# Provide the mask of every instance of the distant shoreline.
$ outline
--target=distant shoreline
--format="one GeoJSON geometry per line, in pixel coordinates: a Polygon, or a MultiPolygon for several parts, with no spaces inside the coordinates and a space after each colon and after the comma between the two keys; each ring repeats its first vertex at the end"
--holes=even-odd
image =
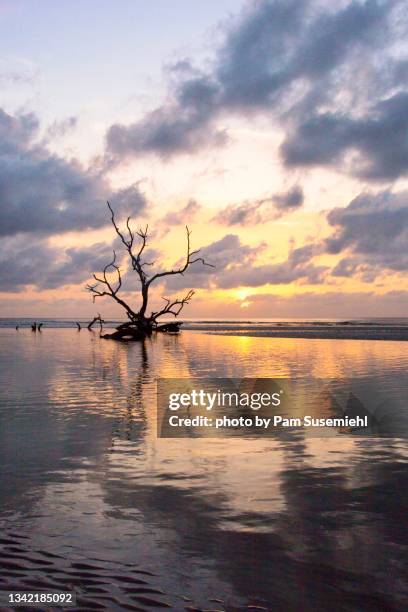
{"type": "MultiPolygon", "coordinates": [[[[261,321],[220,320],[216,321],[205,320],[199,321],[184,321],[181,330],[185,332],[198,332],[216,335],[245,337],[274,338],[323,339],[408,341],[408,319],[399,318],[387,320],[325,321],[261,321]]],[[[71,319],[50,319],[37,317],[36,322],[43,322],[42,333],[56,329],[73,329],[78,333],[75,321],[71,319]]],[[[0,318],[0,329],[15,330],[17,325],[20,333],[31,329],[31,324],[35,319],[14,318],[0,318]]],[[[115,320],[106,320],[104,329],[111,329],[117,326],[120,322],[115,320]]],[[[82,326],[82,333],[88,333],[85,321],[79,319],[82,326]]],[[[99,333],[99,328],[95,328],[95,333],[99,333]]]]}

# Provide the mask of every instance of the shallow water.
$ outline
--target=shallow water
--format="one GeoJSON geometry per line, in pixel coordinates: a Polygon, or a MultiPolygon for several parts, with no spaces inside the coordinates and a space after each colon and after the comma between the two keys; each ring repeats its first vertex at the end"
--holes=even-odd
{"type": "Polygon", "coordinates": [[[404,610],[403,564],[406,559],[407,440],[397,437],[359,437],[263,439],[156,439],[156,376],[169,377],[310,377],[359,380],[371,384],[406,408],[408,352],[406,342],[339,340],[310,340],[209,335],[192,332],[126,345],[100,340],[97,333],[67,329],[44,330],[42,334],[0,329],[0,547],[0,579],[7,590],[53,588],[75,589],[82,609],[190,609],[245,610],[251,605],[270,610],[404,610]]]}

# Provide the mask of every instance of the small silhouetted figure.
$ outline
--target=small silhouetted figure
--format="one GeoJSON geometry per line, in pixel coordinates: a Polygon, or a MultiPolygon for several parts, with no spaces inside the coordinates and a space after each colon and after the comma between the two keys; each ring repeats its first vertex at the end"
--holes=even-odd
{"type": "Polygon", "coordinates": [[[76,326],[77,326],[79,332],[81,330],[81,326],[79,322],[76,322],[76,326]]]}
{"type": "Polygon", "coordinates": [[[31,330],[34,332],[38,331],[37,330],[37,324],[35,321],[31,326],[31,330]]]}
{"type": "Polygon", "coordinates": [[[15,328],[18,332],[19,329],[19,327],[18,323],[15,327],[15,328]]]}
{"type": "Polygon", "coordinates": [[[41,331],[41,327],[43,326],[43,323],[41,323],[39,324],[37,329],[39,330],[37,331],[41,331]]]}

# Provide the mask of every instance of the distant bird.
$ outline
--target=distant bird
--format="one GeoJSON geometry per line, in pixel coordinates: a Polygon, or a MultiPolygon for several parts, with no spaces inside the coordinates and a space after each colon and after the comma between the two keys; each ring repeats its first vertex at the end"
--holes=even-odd
{"type": "Polygon", "coordinates": [[[39,330],[37,331],[41,331],[41,327],[43,326],[43,323],[41,323],[39,324],[37,329],[39,330]]]}
{"type": "Polygon", "coordinates": [[[31,330],[34,332],[38,331],[37,330],[37,324],[35,321],[31,326],[31,330]]]}
{"type": "Polygon", "coordinates": [[[79,332],[81,330],[81,326],[79,322],[76,322],[76,326],[77,326],[79,332]]]}
{"type": "Polygon", "coordinates": [[[15,327],[16,330],[19,330],[19,326],[18,323],[15,327]]]}

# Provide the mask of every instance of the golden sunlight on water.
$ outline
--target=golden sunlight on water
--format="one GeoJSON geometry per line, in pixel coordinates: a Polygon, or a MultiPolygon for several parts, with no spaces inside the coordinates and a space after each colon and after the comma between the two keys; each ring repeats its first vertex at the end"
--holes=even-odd
{"type": "MultiPolygon", "coordinates": [[[[155,608],[164,603],[179,611],[187,606],[212,607],[214,598],[223,602],[222,609],[251,605],[292,610],[312,600],[315,578],[325,585],[335,580],[348,609],[377,609],[385,597],[397,610],[403,598],[397,578],[404,568],[399,527],[405,516],[394,491],[406,484],[406,441],[398,436],[383,438],[338,435],[334,438],[306,438],[296,434],[273,438],[243,439],[235,437],[221,438],[157,439],[156,426],[156,377],[274,377],[354,380],[394,399],[399,413],[405,409],[408,356],[405,342],[237,337],[185,332],[178,336],[159,336],[149,341],[125,345],[99,339],[98,334],[58,329],[36,334],[0,331],[0,454],[2,475],[0,524],[8,544],[2,559],[18,568],[2,567],[8,582],[19,587],[28,587],[33,571],[39,580],[61,586],[63,579],[79,580],[83,606],[120,610],[129,605],[155,608]],[[301,590],[289,586],[294,579],[301,590]],[[134,583],[142,577],[146,584],[134,583]]],[[[337,595],[323,585],[317,610],[336,605],[337,595]]]]}

